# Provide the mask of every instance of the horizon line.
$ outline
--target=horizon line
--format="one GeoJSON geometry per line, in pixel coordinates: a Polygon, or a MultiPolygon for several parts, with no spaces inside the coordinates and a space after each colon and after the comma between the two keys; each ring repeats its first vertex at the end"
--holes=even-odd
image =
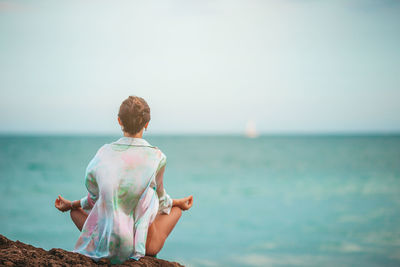
{"type": "MultiPolygon", "coordinates": [[[[279,132],[272,131],[270,132],[262,132],[258,133],[258,137],[267,136],[400,136],[400,131],[283,131],[279,132]]],[[[0,132],[0,137],[25,136],[27,137],[32,136],[51,136],[58,137],[67,136],[71,137],[88,136],[96,137],[117,136],[123,136],[123,133],[101,132],[0,132]]],[[[146,133],[142,136],[146,137],[156,136],[154,137],[161,136],[242,136],[248,138],[244,133],[240,132],[171,132],[160,132],[156,133],[146,133]]]]}

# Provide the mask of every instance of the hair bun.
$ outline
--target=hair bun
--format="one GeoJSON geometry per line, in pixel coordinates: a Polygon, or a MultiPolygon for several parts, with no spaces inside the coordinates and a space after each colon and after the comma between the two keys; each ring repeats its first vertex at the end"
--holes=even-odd
{"type": "Polygon", "coordinates": [[[123,101],[120,107],[118,115],[120,117],[123,127],[123,131],[131,134],[135,134],[141,131],[144,127],[146,123],[150,121],[150,108],[147,103],[143,98],[135,96],[130,96],[123,101]]]}

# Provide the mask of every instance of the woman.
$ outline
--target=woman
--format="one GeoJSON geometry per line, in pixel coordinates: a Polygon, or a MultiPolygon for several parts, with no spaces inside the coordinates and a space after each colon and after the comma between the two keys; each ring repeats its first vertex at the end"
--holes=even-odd
{"type": "Polygon", "coordinates": [[[166,239],[180,218],[182,211],[190,209],[193,203],[193,196],[180,199],[171,199],[163,187],[163,175],[165,170],[166,156],[156,147],[149,144],[142,136],[150,121],[150,108],[144,99],[136,96],[129,96],[120,106],[118,117],[118,121],[122,128],[124,136],[115,142],[103,145],[98,151],[87,167],[85,177],[85,184],[89,194],[80,200],[70,201],[59,195],[55,202],[55,207],[64,212],[70,210],[72,220],[81,232],[80,236],[73,251],[89,256],[95,260],[102,258],[109,258],[112,263],[121,263],[130,258],[138,260],[145,255],[156,255],[161,249],[166,239]]]}

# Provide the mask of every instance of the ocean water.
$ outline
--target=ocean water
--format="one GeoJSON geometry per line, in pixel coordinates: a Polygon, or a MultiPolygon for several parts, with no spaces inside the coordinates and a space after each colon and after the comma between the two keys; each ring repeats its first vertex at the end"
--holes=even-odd
{"type": "MultiPolygon", "coordinates": [[[[239,136],[144,136],[150,143],[159,147],[167,156],[167,165],[164,184],[167,191],[174,199],[193,194],[194,204],[191,210],[185,212],[157,257],[180,262],[188,266],[400,266],[400,136],[266,136],[250,139],[239,136]]],[[[58,193],[68,199],[77,199],[85,196],[84,174],[87,164],[101,145],[117,140],[120,136],[91,137],[87,136],[1,136],[0,141],[0,233],[10,238],[48,249],[55,247],[72,250],[79,235],[68,214],[59,212],[53,205],[58,193]]]]}

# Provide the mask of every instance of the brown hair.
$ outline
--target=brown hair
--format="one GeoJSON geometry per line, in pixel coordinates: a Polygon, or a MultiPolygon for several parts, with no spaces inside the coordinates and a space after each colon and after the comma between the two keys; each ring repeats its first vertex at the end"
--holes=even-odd
{"type": "Polygon", "coordinates": [[[123,127],[123,131],[131,134],[135,134],[141,131],[145,124],[150,121],[150,108],[147,103],[143,98],[135,96],[130,96],[123,101],[120,107],[118,115],[122,123],[123,127]]]}

